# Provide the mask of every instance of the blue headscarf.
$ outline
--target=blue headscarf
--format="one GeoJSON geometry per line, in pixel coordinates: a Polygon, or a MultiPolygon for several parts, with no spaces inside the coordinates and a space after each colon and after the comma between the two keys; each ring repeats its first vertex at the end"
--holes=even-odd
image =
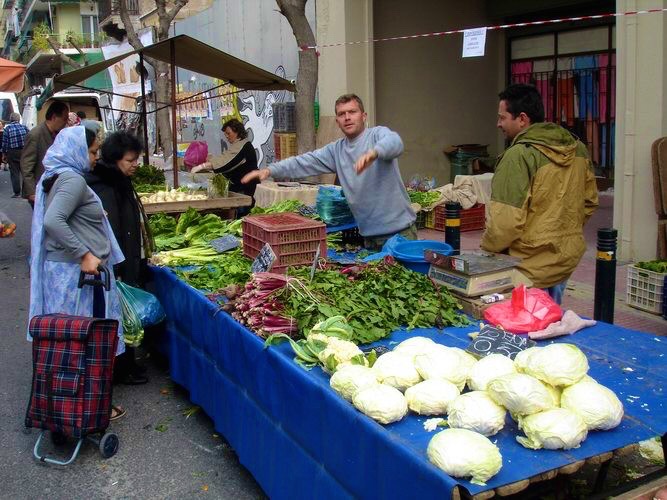
{"type": "MultiPolygon", "coordinates": [[[[32,223],[31,246],[31,292],[29,318],[39,315],[44,314],[43,293],[43,266],[45,255],[43,222],[46,209],[46,195],[42,185],[43,181],[55,175],[68,171],[82,175],[91,170],[85,130],[84,126],[76,126],[63,129],[58,133],[52,146],[48,149],[43,161],[44,173],[36,185],[35,202],[32,223]]],[[[107,218],[104,221],[106,234],[110,242],[111,251],[108,264],[113,265],[123,261],[124,257],[119,247],[107,218]]],[[[89,188],[95,197],[103,210],[100,198],[89,188]]]]}

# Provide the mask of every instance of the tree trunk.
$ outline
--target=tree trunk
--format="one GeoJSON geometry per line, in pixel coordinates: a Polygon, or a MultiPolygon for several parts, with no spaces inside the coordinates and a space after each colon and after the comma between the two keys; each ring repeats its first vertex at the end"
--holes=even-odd
{"type": "MultiPolygon", "coordinates": [[[[170,71],[167,63],[146,58],[146,62],[152,65],[155,70],[154,90],[157,101],[157,108],[163,108],[156,112],[156,124],[159,140],[165,160],[172,155],[172,133],[170,113],[170,108],[164,106],[171,103],[170,71]]],[[[182,7],[186,5],[189,0],[175,0],[173,7],[167,11],[165,0],[155,0],[159,20],[157,28],[157,41],[162,41],[169,38],[169,28],[173,20],[182,7]]],[[[119,0],[119,14],[129,42],[135,50],[144,48],[132,25],[125,0],[119,0]]]]}
{"type": "Polygon", "coordinates": [[[164,108],[157,111],[156,118],[156,125],[158,133],[158,139],[163,151],[165,160],[172,155],[172,133],[170,107],[164,107],[166,103],[171,103],[171,87],[169,66],[166,62],[154,61],[154,65],[156,77],[154,85],[157,101],[157,108],[164,108]]]}
{"type": "MultiPolygon", "coordinates": [[[[318,67],[317,54],[314,49],[307,49],[299,51],[299,67],[297,75],[296,110],[297,145],[299,154],[314,150],[316,146],[314,116],[314,106],[318,77],[318,67]]],[[[276,0],[282,15],[286,17],[292,29],[299,47],[316,46],[315,37],[306,17],[305,12],[305,7],[307,0],[276,0]]]]}

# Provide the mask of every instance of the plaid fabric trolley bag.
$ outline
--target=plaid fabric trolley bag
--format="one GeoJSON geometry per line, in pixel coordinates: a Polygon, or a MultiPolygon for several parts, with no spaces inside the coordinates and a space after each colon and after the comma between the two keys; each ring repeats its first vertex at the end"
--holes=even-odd
{"type": "MultiPolygon", "coordinates": [[[[116,320],[58,314],[34,316],[30,321],[29,330],[33,340],[33,376],[31,394],[25,420],[25,426],[43,429],[38,438],[34,448],[34,455],[39,461],[60,465],[68,465],[76,459],[83,441],[87,438],[96,444],[104,458],[109,458],[117,452],[119,444],[118,435],[106,431],[110,421],[112,390],[112,372],[118,339],[117,334],[118,324],[116,320]],[[52,442],[56,445],[63,445],[70,437],[78,440],[71,457],[66,462],[44,456],[39,449],[45,430],[50,430],[52,442]],[[100,439],[94,439],[93,434],[101,435],[100,439]]],[[[103,286],[107,293],[110,289],[110,275],[108,269],[100,265],[100,279],[87,279],[82,272],[79,281],[79,289],[88,284],[94,287],[103,286]]],[[[94,300],[95,306],[100,301],[94,300]]]]}

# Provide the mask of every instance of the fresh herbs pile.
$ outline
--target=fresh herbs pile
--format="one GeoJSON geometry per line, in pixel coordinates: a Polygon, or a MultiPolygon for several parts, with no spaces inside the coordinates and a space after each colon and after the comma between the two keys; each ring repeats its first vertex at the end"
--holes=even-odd
{"type": "Polygon", "coordinates": [[[141,185],[158,185],[162,187],[165,185],[165,178],[164,171],[152,165],[139,165],[132,177],[132,181],[138,192],[148,192],[146,191],[142,191],[136,186],[141,185]]]}
{"type": "Polygon", "coordinates": [[[655,260],[642,262],[637,263],[637,267],[647,270],[659,273],[667,273],[667,260],[655,260]]]}
{"type": "Polygon", "coordinates": [[[439,191],[426,191],[408,190],[408,193],[411,203],[417,203],[423,207],[428,207],[439,200],[442,195],[439,191]]]}

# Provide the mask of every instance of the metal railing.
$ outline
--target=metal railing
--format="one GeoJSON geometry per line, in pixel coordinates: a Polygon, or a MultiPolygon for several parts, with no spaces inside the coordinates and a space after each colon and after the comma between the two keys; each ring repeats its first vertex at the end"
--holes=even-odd
{"type": "MultiPolygon", "coordinates": [[[[98,9],[100,22],[103,22],[104,20],[112,15],[118,15],[120,10],[119,8],[120,0],[98,0],[98,9]]],[[[125,0],[129,16],[130,15],[139,15],[139,0],[125,0]]]]}

